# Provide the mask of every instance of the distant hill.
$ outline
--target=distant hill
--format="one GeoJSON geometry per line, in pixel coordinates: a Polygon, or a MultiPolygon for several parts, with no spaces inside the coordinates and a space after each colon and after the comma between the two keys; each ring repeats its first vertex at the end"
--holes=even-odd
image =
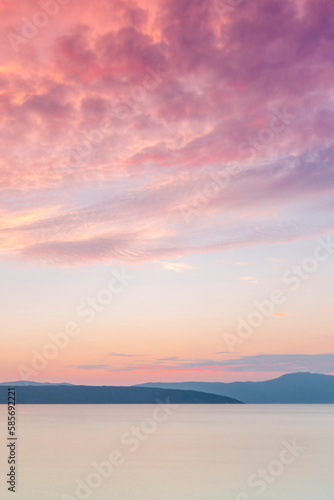
{"type": "Polygon", "coordinates": [[[206,393],[190,390],[134,387],[94,386],[82,386],[52,385],[54,384],[22,385],[5,383],[0,386],[0,404],[7,404],[7,385],[13,385],[16,389],[16,404],[155,404],[159,403],[182,404],[241,404],[241,402],[234,399],[219,395],[206,393]]]}
{"type": "Polygon", "coordinates": [[[184,389],[200,391],[235,398],[249,404],[334,404],[334,376],[303,372],[299,373],[287,374],[275,379],[261,382],[242,382],[224,383],[216,382],[212,383],[206,382],[157,383],[149,383],[138,385],[141,387],[153,387],[175,389],[184,389]]]}

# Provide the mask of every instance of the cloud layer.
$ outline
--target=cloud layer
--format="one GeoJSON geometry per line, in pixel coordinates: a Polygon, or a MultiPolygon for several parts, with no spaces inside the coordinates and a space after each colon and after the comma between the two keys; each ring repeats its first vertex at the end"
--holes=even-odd
{"type": "Polygon", "coordinates": [[[119,368],[109,365],[104,364],[94,365],[80,365],[76,367],[87,370],[98,368],[108,371],[135,371],[142,370],[152,372],[178,371],[183,372],[193,372],[197,371],[210,373],[217,372],[226,373],[224,372],[277,373],[302,372],[307,371],[328,374],[334,374],[334,353],[323,353],[321,354],[264,354],[245,356],[240,356],[220,361],[216,359],[200,359],[188,360],[177,357],[163,358],[158,359],[151,363],[141,364],[137,363],[133,365],[125,364],[119,368]]]}
{"type": "Polygon", "coordinates": [[[2,36],[0,78],[1,135],[0,152],[0,247],[3,258],[66,266],[113,260],[136,262],[308,237],[332,231],[334,226],[333,205],[334,176],[333,165],[333,90],[334,9],[331,0],[273,1],[242,2],[240,6],[223,12],[215,2],[178,0],[151,2],[100,1],[67,2],[46,17],[46,25],[34,29],[34,25],[42,22],[37,4],[24,0],[15,8],[8,2],[0,2],[2,36]]]}

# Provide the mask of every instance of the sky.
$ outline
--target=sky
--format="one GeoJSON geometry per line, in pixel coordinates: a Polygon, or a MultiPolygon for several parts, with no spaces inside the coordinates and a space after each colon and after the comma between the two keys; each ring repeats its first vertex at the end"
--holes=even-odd
{"type": "Polygon", "coordinates": [[[334,93],[333,88],[334,10],[332,0],[209,0],[148,0],[134,1],[112,0],[22,0],[18,3],[0,0],[0,224],[1,320],[0,380],[27,380],[112,385],[125,385],[153,381],[207,381],[266,380],[289,372],[306,371],[334,374],[333,298],[334,256],[334,144],[334,93]]]}

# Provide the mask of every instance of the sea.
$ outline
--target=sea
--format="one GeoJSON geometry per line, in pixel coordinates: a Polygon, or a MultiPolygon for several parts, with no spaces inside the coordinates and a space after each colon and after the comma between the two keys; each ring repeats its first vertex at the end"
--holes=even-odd
{"type": "Polygon", "coordinates": [[[17,405],[16,440],[8,439],[6,405],[0,405],[0,498],[20,500],[253,500],[334,500],[334,405],[171,405],[158,403],[154,405],[17,405]],[[8,461],[11,449],[15,454],[15,470],[10,471],[8,461]],[[12,482],[15,492],[9,490],[12,482]]]}

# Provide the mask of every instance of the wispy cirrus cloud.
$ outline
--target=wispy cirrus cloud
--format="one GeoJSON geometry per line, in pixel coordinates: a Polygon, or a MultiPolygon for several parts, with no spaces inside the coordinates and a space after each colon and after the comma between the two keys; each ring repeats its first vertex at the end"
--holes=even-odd
{"type": "Polygon", "coordinates": [[[110,367],[106,364],[86,364],[84,365],[68,365],[69,368],[74,368],[82,370],[104,370],[110,367]]]}
{"type": "Polygon", "coordinates": [[[194,267],[182,262],[161,262],[162,265],[164,270],[168,270],[176,272],[181,272],[195,269],[194,267]]]}
{"type": "Polygon", "coordinates": [[[117,357],[140,357],[140,355],[132,354],[128,354],[112,352],[110,352],[109,351],[108,356],[117,357]]]}
{"type": "Polygon", "coordinates": [[[245,356],[238,356],[220,361],[216,359],[205,359],[181,360],[173,358],[159,359],[159,363],[150,363],[139,365],[127,365],[117,368],[117,371],[127,371],[144,370],[156,372],[163,372],[167,370],[174,371],[191,371],[220,372],[258,372],[285,373],[303,371],[334,374],[334,353],[322,353],[320,354],[264,354],[245,356]],[[172,365],[161,361],[173,361],[172,365]]]}

